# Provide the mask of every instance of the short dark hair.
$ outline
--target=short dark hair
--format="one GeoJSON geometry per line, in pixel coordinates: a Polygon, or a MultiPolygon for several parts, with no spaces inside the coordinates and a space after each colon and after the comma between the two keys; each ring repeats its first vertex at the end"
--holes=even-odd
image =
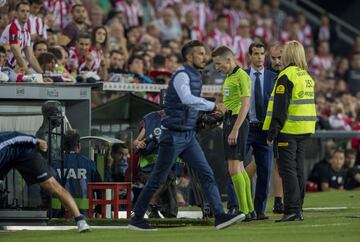
{"type": "Polygon", "coordinates": [[[127,149],[127,146],[123,143],[115,143],[112,145],[111,154],[112,156],[116,155],[119,150],[127,149]]]}
{"type": "Polygon", "coordinates": [[[74,4],[71,9],[71,13],[73,13],[74,10],[78,7],[84,7],[85,9],[85,5],[81,4],[74,4]]]}
{"type": "Polygon", "coordinates": [[[7,52],[4,46],[0,45],[0,53],[5,53],[6,55],[7,52]]]}
{"type": "Polygon", "coordinates": [[[15,11],[19,11],[18,10],[21,5],[26,5],[30,6],[29,2],[25,1],[21,1],[17,3],[15,7],[15,11]]]}
{"type": "Polygon", "coordinates": [[[178,63],[180,63],[184,60],[183,59],[180,53],[173,53],[167,58],[170,58],[174,56],[177,60],[178,63]]]}
{"type": "Polygon", "coordinates": [[[166,63],[166,59],[163,55],[159,54],[155,55],[153,58],[153,62],[154,68],[157,68],[164,67],[166,63]]]}
{"type": "Polygon", "coordinates": [[[339,147],[338,147],[334,150],[333,154],[338,153],[343,153],[345,156],[345,150],[343,148],[339,147]]]}
{"type": "Polygon", "coordinates": [[[217,17],[217,21],[221,20],[219,19],[224,19],[224,18],[228,19],[229,17],[229,16],[225,14],[221,14],[217,17]]]}
{"type": "Polygon", "coordinates": [[[143,61],[143,57],[140,55],[133,55],[131,56],[130,56],[128,60],[128,64],[129,66],[133,63],[135,59],[138,59],[143,61]]]}
{"type": "Polygon", "coordinates": [[[251,56],[252,54],[252,50],[254,47],[257,48],[264,48],[265,51],[266,49],[266,47],[264,43],[260,42],[253,42],[249,47],[249,51],[248,51],[251,56]]]}
{"type": "Polygon", "coordinates": [[[73,151],[79,146],[80,140],[80,135],[77,130],[73,129],[69,129],[71,130],[67,130],[64,137],[64,151],[66,152],[73,151]]]}
{"type": "Polygon", "coordinates": [[[221,46],[217,48],[213,51],[211,56],[214,57],[227,55],[229,54],[234,55],[231,49],[226,46],[221,46]]]}
{"type": "Polygon", "coordinates": [[[352,155],[356,155],[356,151],[353,149],[346,149],[345,154],[345,156],[352,155]]]}
{"type": "Polygon", "coordinates": [[[81,39],[89,39],[91,42],[91,35],[89,33],[85,32],[81,32],[78,34],[77,41],[79,41],[81,39]]]}
{"type": "Polygon", "coordinates": [[[41,0],[29,0],[29,4],[31,5],[34,4],[43,5],[43,2],[45,1],[41,0]]]}
{"type": "Polygon", "coordinates": [[[57,60],[61,60],[63,57],[61,50],[57,47],[52,47],[48,49],[48,52],[54,54],[54,56],[55,56],[57,60]]]}
{"type": "Polygon", "coordinates": [[[47,52],[45,53],[41,53],[38,58],[38,62],[40,66],[45,65],[43,64],[51,63],[54,59],[56,62],[56,56],[54,54],[47,52]]]}
{"type": "Polygon", "coordinates": [[[205,47],[204,43],[200,42],[202,41],[195,40],[193,40],[188,42],[182,47],[181,52],[182,56],[185,61],[186,59],[186,57],[191,51],[194,47],[205,47]]]}
{"type": "Polygon", "coordinates": [[[45,44],[47,48],[48,46],[48,45],[46,41],[44,40],[37,40],[39,41],[35,41],[33,45],[33,49],[35,52],[35,50],[39,44],[45,44]]]}
{"type": "Polygon", "coordinates": [[[113,49],[110,53],[110,57],[114,54],[118,54],[123,55],[123,53],[119,50],[114,49],[114,51],[113,49]]]}

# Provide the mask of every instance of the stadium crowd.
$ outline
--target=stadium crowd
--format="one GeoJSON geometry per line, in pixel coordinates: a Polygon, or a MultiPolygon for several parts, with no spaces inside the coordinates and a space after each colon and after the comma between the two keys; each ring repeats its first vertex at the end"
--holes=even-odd
{"type": "MultiPolygon", "coordinates": [[[[1,9],[0,30],[0,81],[21,82],[29,81],[29,76],[42,73],[44,82],[55,82],[59,81],[78,82],[115,81],[120,82],[166,84],[169,80],[172,73],[182,62],[180,51],[182,45],[188,41],[197,39],[206,43],[210,50],[222,45],[230,47],[234,53],[238,64],[244,68],[249,67],[248,48],[253,41],[261,41],[267,45],[282,44],[289,40],[298,40],[304,45],[310,73],[316,82],[316,101],[319,117],[318,128],[337,130],[360,130],[360,36],[355,38],[353,46],[346,55],[338,55],[338,38],[327,14],[323,13],[320,17],[320,26],[309,24],[306,17],[302,12],[293,14],[287,13],[281,9],[279,0],[203,0],[34,0],[27,1],[11,1],[1,9]]],[[[209,59],[205,84],[222,84],[224,76],[216,72],[209,59]]],[[[101,104],[118,95],[99,94],[93,98],[93,106],[101,104]]],[[[160,102],[158,93],[143,93],[144,98],[154,102],[160,102]]],[[[357,152],[360,148],[359,139],[353,139],[352,143],[344,146],[357,152]]]]}

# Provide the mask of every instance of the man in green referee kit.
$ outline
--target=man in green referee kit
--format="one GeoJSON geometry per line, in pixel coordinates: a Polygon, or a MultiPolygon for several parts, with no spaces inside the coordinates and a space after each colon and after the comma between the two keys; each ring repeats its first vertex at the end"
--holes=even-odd
{"type": "Polygon", "coordinates": [[[221,46],[213,51],[212,56],[216,69],[227,74],[227,77],[224,82],[223,87],[223,102],[226,108],[226,115],[227,117],[224,123],[224,149],[226,158],[228,162],[228,170],[233,183],[241,212],[251,218],[254,213],[254,208],[251,191],[251,184],[249,176],[246,172],[243,164],[246,153],[246,145],[249,129],[249,122],[247,116],[250,107],[251,85],[251,80],[247,73],[238,66],[236,65],[232,51],[227,46],[221,46]]]}

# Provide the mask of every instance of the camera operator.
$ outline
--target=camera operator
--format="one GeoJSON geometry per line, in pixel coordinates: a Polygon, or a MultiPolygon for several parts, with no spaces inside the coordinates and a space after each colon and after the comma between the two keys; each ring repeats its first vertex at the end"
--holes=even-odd
{"type": "MultiPolygon", "coordinates": [[[[158,147],[158,140],[160,136],[161,132],[160,125],[161,127],[161,118],[165,115],[164,110],[160,110],[149,113],[145,115],[140,125],[140,130],[138,136],[134,141],[134,145],[140,154],[139,165],[139,176],[141,183],[145,184],[150,176],[155,165],[157,159],[158,147]]],[[[166,183],[161,186],[155,193],[152,197],[148,211],[149,218],[161,218],[159,214],[158,207],[158,203],[161,197],[167,189],[174,191],[175,183],[175,178],[173,174],[169,174],[166,183]]],[[[170,205],[170,211],[165,212],[170,216],[176,216],[177,210],[176,193],[170,193],[172,196],[168,198],[170,205]]]]}

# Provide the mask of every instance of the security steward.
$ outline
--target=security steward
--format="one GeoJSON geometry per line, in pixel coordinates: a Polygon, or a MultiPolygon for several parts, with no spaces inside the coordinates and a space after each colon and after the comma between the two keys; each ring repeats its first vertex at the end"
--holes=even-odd
{"type": "Polygon", "coordinates": [[[263,129],[268,131],[267,143],[271,144],[275,142],[278,148],[279,157],[277,163],[282,181],[284,192],[284,216],[275,222],[300,221],[304,219],[302,211],[304,196],[304,175],[305,145],[306,141],[311,134],[315,132],[315,126],[317,118],[314,97],[314,81],[308,73],[304,49],[301,43],[297,41],[288,41],[285,46],[281,57],[282,63],[285,68],[279,75],[270,99],[264,124],[263,129]]]}

